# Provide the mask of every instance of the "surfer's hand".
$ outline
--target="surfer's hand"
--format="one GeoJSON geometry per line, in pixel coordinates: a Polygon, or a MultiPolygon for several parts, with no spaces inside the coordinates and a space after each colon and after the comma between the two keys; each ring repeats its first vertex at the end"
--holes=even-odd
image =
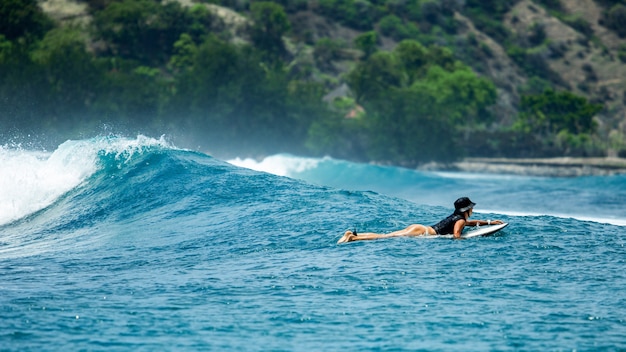
{"type": "Polygon", "coordinates": [[[500,220],[494,220],[490,221],[491,226],[492,225],[497,225],[502,224],[504,223],[500,220]]]}

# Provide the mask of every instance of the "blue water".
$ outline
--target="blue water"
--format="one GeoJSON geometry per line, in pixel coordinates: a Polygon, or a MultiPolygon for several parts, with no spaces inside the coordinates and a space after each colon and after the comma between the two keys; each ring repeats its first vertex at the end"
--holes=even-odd
{"type": "Polygon", "coordinates": [[[67,350],[133,350],[321,351],[404,350],[444,351],[491,350],[626,350],[626,212],[626,177],[542,178],[452,173],[432,173],[322,159],[275,156],[261,162],[234,160],[229,163],[198,152],[177,149],[163,140],[140,138],[106,137],[66,142],[49,154],[10,146],[0,147],[0,350],[16,351],[67,350]],[[465,194],[477,203],[475,218],[504,219],[511,224],[497,235],[467,240],[402,238],[335,245],[345,229],[357,227],[360,231],[387,232],[415,223],[431,224],[450,213],[453,200],[465,194]],[[272,173],[234,166],[247,163],[272,173]]]}

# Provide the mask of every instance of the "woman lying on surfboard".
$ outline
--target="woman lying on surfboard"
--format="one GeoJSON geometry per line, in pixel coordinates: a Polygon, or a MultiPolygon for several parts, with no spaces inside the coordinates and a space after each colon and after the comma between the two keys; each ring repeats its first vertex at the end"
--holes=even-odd
{"type": "Polygon", "coordinates": [[[484,225],[489,225],[502,224],[503,222],[499,220],[467,220],[471,215],[476,204],[467,197],[461,197],[454,202],[455,209],[454,213],[432,226],[427,226],[419,224],[413,224],[404,229],[386,234],[366,233],[361,233],[357,234],[356,231],[346,231],[342,238],[337,243],[342,243],[363,240],[371,240],[394,237],[406,237],[426,235],[440,235],[453,234],[455,239],[460,238],[464,227],[467,225],[471,226],[484,225]]]}

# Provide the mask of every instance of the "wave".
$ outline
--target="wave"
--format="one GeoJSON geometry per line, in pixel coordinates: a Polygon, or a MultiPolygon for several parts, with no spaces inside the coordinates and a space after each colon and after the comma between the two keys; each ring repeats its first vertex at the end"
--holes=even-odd
{"type": "Polygon", "coordinates": [[[253,246],[264,239],[256,234],[284,231],[286,224],[293,224],[293,231],[315,231],[308,221],[328,205],[331,200],[336,214],[341,213],[338,209],[343,207],[343,217],[347,223],[352,223],[353,199],[375,199],[371,194],[346,194],[342,191],[315,186],[302,181],[238,167],[202,153],[176,148],[163,140],[140,136],[135,139],[112,137],[66,142],[50,154],[4,149],[5,160],[13,157],[12,171],[16,178],[27,184],[28,199],[20,199],[22,192],[4,192],[1,199],[3,206],[11,209],[13,215],[5,217],[1,226],[0,251],[4,255],[32,255],[50,250],[59,251],[72,250],[79,247],[100,248],[105,242],[107,247],[130,244],[161,248],[197,237],[204,239],[215,236],[214,243],[219,244],[243,233],[251,237],[243,246],[253,246]],[[48,181],[52,178],[62,180],[54,183],[48,181]],[[31,176],[34,171],[41,176],[31,176]]]}
{"type": "Polygon", "coordinates": [[[372,191],[403,199],[420,204],[450,208],[453,201],[460,196],[467,195],[479,204],[476,212],[514,215],[519,216],[540,216],[544,215],[625,226],[626,222],[623,213],[623,200],[626,195],[626,175],[568,178],[558,178],[480,173],[456,172],[429,172],[395,167],[356,163],[328,158],[309,158],[283,154],[268,157],[259,161],[251,159],[233,159],[228,161],[232,164],[257,170],[304,180],[316,184],[351,190],[372,191]]]}
{"type": "Polygon", "coordinates": [[[2,209],[0,252],[4,254],[29,255],[51,250],[64,251],[79,247],[99,248],[105,246],[141,246],[163,248],[200,238],[203,243],[209,238],[212,244],[230,243],[233,237],[246,236],[246,240],[236,242],[240,251],[255,251],[257,247],[311,244],[334,245],[340,233],[349,228],[378,232],[393,231],[413,223],[433,224],[450,212],[452,202],[460,195],[467,195],[478,203],[477,213],[515,223],[542,223],[546,215],[625,226],[622,209],[625,181],[618,177],[561,179],[439,174],[394,167],[354,163],[330,158],[303,158],[285,155],[278,155],[258,163],[260,172],[232,164],[255,163],[249,160],[225,162],[202,153],[178,148],[161,139],[140,136],[136,138],[104,137],[66,142],[50,153],[3,147],[0,153],[0,159],[7,167],[2,167],[0,202],[2,209]],[[282,240],[286,236],[298,239],[286,244],[282,240]]]}
{"type": "Polygon", "coordinates": [[[62,144],[52,153],[40,151],[31,151],[20,148],[0,147],[0,162],[3,166],[0,170],[0,225],[16,220],[47,207],[69,191],[79,186],[103,166],[101,162],[103,157],[110,156],[114,159],[121,160],[128,159],[141,148],[152,146],[166,146],[164,139],[158,140],[139,135],[136,139],[126,139],[115,137],[101,137],[88,140],[68,141],[62,144]]]}
{"type": "MultiPolygon", "coordinates": [[[[560,218],[496,214],[510,225],[494,236],[460,241],[402,238],[337,246],[337,241],[345,229],[356,228],[362,232],[391,232],[415,222],[431,225],[450,213],[450,206],[438,207],[371,190],[377,185],[407,197],[407,188],[423,196],[428,191],[444,199],[461,191],[472,194],[481,209],[496,209],[481,192],[509,186],[502,198],[520,197],[534,189],[543,190],[545,204],[558,193],[569,203],[573,187],[587,188],[581,196],[592,201],[591,192],[611,192],[622,198],[623,179],[544,180],[456,177],[328,159],[311,159],[284,166],[285,177],[239,167],[202,153],[177,148],[159,139],[141,138],[100,138],[66,142],[50,154],[5,148],[2,155],[11,165],[12,175],[34,185],[30,200],[41,205],[22,212],[19,218],[0,226],[0,260],[2,264],[3,348],[20,350],[89,348],[135,349],[139,346],[157,350],[178,349],[193,345],[193,349],[249,349],[250,337],[262,342],[265,350],[294,349],[293,326],[304,323],[312,336],[302,335],[297,350],[320,349],[319,331],[343,341],[344,348],[379,349],[378,343],[362,344],[360,336],[345,341],[336,327],[366,326],[360,335],[382,321],[393,321],[371,340],[383,341],[388,330],[407,337],[397,345],[401,348],[422,340],[435,348],[461,345],[429,341],[426,335],[415,336],[415,314],[434,317],[436,333],[442,335],[463,324],[461,342],[480,335],[482,345],[503,350],[512,344],[499,330],[484,344],[485,328],[479,323],[486,313],[496,320],[490,325],[507,327],[518,341],[538,341],[527,349],[549,349],[554,334],[521,334],[509,321],[533,322],[539,310],[551,316],[557,330],[564,318],[569,319],[571,336],[584,336],[591,319],[600,333],[609,331],[606,347],[623,340],[617,323],[624,314],[620,306],[624,249],[619,227],[560,218]],[[490,294],[468,314],[463,305],[449,304],[490,294]],[[347,307],[345,301],[357,296],[387,299],[374,311],[371,300],[361,300],[347,307]],[[338,188],[297,179],[294,175],[335,182],[338,188]],[[46,187],[43,179],[51,169],[62,182],[46,187]],[[145,342],[155,335],[162,337],[146,346],[145,342]],[[478,191],[466,186],[480,184],[478,191]]],[[[593,338],[575,340],[572,344],[597,347],[593,338]]],[[[19,201],[18,196],[3,193],[3,201],[19,201]]]]}

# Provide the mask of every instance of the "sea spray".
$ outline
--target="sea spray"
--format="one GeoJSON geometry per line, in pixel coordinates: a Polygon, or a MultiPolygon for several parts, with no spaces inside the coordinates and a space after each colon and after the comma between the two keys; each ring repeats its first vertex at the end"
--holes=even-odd
{"type": "Polygon", "coordinates": [[[109,136],[83,140],[70,140],[63,143],[53,152],[48,152],[27,150],[20,147],[0,146],[0,214],[0,225],[10,222],[47,207],[62,195],[81,184],[84,180],[91,176],[102,166],[99,162],[101,156],[108,155],[123,164],[142,148],[161,146],[170,146],[163,138],[155,139],[139,135],[136,139],[121,138],[116,136],[109,136]]]}

